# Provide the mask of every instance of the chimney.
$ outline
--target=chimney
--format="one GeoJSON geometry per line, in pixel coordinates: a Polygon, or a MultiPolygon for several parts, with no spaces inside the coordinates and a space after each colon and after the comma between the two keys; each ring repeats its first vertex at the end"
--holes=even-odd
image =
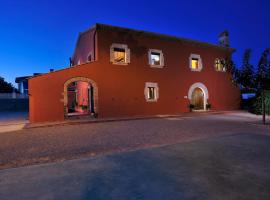
{"type": "Polygon", "coordinates": [[[225,47],[229,47],[229,32],[227,30],[223,31],[221,34],[220,32],[219,39],[219,45],[225,47]]]}

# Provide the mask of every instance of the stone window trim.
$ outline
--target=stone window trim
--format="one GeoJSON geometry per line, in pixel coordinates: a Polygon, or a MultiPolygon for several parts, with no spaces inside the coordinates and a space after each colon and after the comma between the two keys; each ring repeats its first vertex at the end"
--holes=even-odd
{"type": "Polygon", "coordinates": [[[203,68],[202,60],[200,55],[198,54],[191,54],[189,58],[189,67],[191,71],[200,72],[203,68]],[[198,59],[198,63],[199,61],[198,65],[198,69],[193,69],[192,66],[192,61],[193,57],[194,59],[198,59]]]}
{"type": "Polygon", "coordinates": [[[113,43],[110,48],[110,61],[112,64],[119,65],[128,65],[130,62],[130,49],[129,49],[127,44],[125,44],[113,43]],[[125,51],[125,62],[115,62],[114,55],[114,48],[124,49],[125,51]]]}
{"type": "Polygon", "coordinates": [[[148,52],[148,65],[149,63],[150,67],[155,68],[163,68],[164,66],[164,55],[162,51],[163,50],[155,49],[149,49],[148,52]],[[152,65],[151,62],[151,54],[154,53],[159,53],[160,55],[160,65],[152,65]]]}
{"type": "Polygon", "coordinates": [[[150,82],[146,82],[145,85],[144,93],[146,102],[157,102],[159,97],[159,90],[158,83],[150,82]],[[148,96],[148,91],[149,93],[148,88],[150,87],[154,87],[155,89],[155,99],[149,99],[148,96]]]}
{"type": "Polygon", "coordinates": [[[224,72],[222,73],[226,72],[225,61],[225,59],[221,58],[216,58],[214,62],[214,67],[215,71],[220,72],[224,72]],[[218,70],[216,66],[216,62],[218,61],[221,62],[222,66],[223,64],[222,70],[218,70]]]}

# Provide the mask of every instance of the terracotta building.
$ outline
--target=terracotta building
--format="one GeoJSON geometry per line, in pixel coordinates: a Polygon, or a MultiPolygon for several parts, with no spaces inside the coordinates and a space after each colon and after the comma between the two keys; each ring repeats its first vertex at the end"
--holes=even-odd
{"type": "Polygon", "coordinates": [[[80,34],[75,48],[70,67],[62,70],[52,72],[31,78],[29,82],[30,110],[30,122],[38,122],[62,120],[74,115],[92,115],[99,118],[144,116],[168,114],[177,114],[190,111],[190,107],[194,110],[230,110],[239,108],[240,96],[239,89],[232,83],[230,74],[226,68],[225,61],[229,59],[234,51],[229,45],[227,32],[220,35],[220,43],[217,45],[160,34],[100,24],[96,25],[80,34]]]}

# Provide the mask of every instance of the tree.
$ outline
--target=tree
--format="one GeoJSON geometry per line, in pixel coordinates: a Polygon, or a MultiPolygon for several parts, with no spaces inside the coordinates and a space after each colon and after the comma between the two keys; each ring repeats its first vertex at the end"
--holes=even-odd
{"type": "Polygon", "coordinates": [[[268,105],[266,103],[265,86],[267,78],[267,73],[269,66],[269,56],[270,48],[269,50],[268,48],[264,50],[259,61],[256,78],[257,85],[258,91],[261,95],[261,102],[262,108],[263,122],[265,125],[266,106],[268,105]]]}
{"type": "Polygon", "coordinates": [[[12,85],[12,84],[5,81],[3,77],[0,77],[0,93],[10,93],[14,91],[15,89],[12,85]]]}
{"type": "Polygon", "coordinates": [[[240,71],[237,68],[235,64],[232,59],[228,58],[230,59],[227,58],[227,60],[226,58],[223,64],[226,70],[227,71],[231,74],[231,78],[233,83],[235,84],[239,84],[240,71]]]}
{"type": "Polygon", "coordinates": [[[269,57],[270,49],[268,48],[266,48],[263,52],[259,61],[257,69],[256,78],[256,83],[257,89],[261,90],[262,84],[263,79],[267,78],[268,76],[269,70],[270,72],[269,65],[269,57]]]}
{"type": "Polygon", "coordinates": [[[243,59],[242,68],[241,66],[239,78],[239,83],[244,90],[251,90],[255,88],[255,75],[253,65],[250,64],[251,53],[251,49],[246,49],[244,52],[243,59]]]}

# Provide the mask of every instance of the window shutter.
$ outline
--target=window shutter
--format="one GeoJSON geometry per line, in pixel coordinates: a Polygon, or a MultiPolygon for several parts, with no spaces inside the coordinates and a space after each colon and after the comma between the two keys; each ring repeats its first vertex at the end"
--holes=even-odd
{"type": "Polygon", "coordinates": [[[130,49],[127,48],[126,51],[126,63],[130,63],[130,49]]]}

